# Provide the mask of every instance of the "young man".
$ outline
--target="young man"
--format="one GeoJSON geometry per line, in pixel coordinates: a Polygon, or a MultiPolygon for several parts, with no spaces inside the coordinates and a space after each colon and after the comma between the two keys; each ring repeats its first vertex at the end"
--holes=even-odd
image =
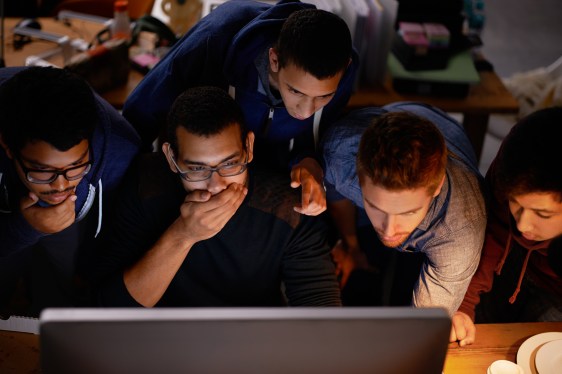
{"type": "Polygon", "coordinates": [[[38,67],[34,68],[0,68],[0,146],[0,276],[3,302],[7,302],[14,285],[23,274],[31,272],[33,307],[35,312],[46,306],[75,305],[73,282],[79,264],[86,252],[84,248],[102,229],[103,207],[110,193],[115,189],[140,146],[140,139],[131,125],[103,100],[95,95],[84,80],[64,70],[38,67]]]}
{"type": "MultiPolygon", "coordinates": [[[[374,261],[384,274],[383,278],[390,278],[395,268],[384,262],[382,258],[398,256],[398,267],[403,262],[408,270],[396,270],[394,284],[404,284],[402,295],[393,295],[384,302],[400,299],[417,307],[443,307],[452,315],[461,303],[463,295],[478,265],[486,221],[486,214],[480,175],[477,170],[474,153],[460,125],[441,111],[423,104],[398,103],[379,108],[368,108],[353,112],[332,127],[324,142],[324,156],[326,164],[326,185],[330,211],[341,234],[343,247],[347,250],[338,265],[344,279],[358,266],[365,268],[369,266],[360,251],[364,250],[368,255],[374,251],[374,261]],[[375,233],[362,247],[359,242],[355,222],[355,205],[366,214],[375,233]]],[[[341,246],[335,248],[336,254],[342,255],[341,246]]]]}
{"type": "Polygon", "coordinates": [[[269,168],[291,169],[291,187],[302,187],[301,203],[294,208],[303,214],[316,215],[325,210],[325,194],[322,185],[323,172],[315,157],[315,143],[324,128],[331,123],[345,106],[351,94],[358,61],[353,53],[349,29],[342,19],[331,13],[316,9],[311,5],[292,0],[284,0],[275,5],[249,1],[229,1],[215,9],[192,28],[142,81],[125,103],[124,115],[139,131],[145,142],[151,144],[165,124],[165,119],[174,99],[186,88],[204,85],[217,86],[229,91],[243,109],[248,127],[256,136],[255,152],[258,160],[269,168]]]}
{"type": "Polygon", "coordinates": [[[487,323],[548,321],[562,321],[562,170],[559,147],[562,136],[562,107],[539,110],[525,118],[515,125],[504,140],[486,175],[486,179],[493,195],[483,251],[479,267],[470,284],[460,308],[453,317],[453,330],[450,341],[458,340],[461,346],[474,343],[475,329],[473,321],[487,323]]]}
{"type": "Polygon", "coordinates": [[[223,90],[213,87],[191,88],[177,98],[169,114],[168,141],[162,145],[163,155],[152,153],[136,168],[124,187],[114,227],[100,266],[102,272],[114,273],[100,288],[100,304],[108,306],[229,306],[316,305],[340,305],[339,290],[325,237],[327,228],[321,217],[309,217],[296,212],[291,208],[300,196],[285,183],[287,178],[270,173],[258,172],[248,167],[254,159],[254,134],[245,130],[243,113],[234,100],[223,90]]]}

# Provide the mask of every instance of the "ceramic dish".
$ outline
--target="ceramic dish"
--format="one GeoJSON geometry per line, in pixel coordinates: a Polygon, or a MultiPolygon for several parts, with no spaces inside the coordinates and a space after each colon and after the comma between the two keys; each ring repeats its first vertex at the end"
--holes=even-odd
{"type": "Polygon", "coordinates": [[[562,339],[558,339],[546,343],[539,348],[536,354],[535,363],[536,368],[539,374],[560,374],[562,371],[562,339]]]}
{"type": "Polygon", "coordinates": [[[545,333],[537,334],[527,339],[520,347],[517,354],[517,364],[521,366],[526,374],[542,374],[537,371],[535,364],[536,355],[538,350],[545,344],[551,341],[562,339],[562,332],[547,332],[545,333]]]}

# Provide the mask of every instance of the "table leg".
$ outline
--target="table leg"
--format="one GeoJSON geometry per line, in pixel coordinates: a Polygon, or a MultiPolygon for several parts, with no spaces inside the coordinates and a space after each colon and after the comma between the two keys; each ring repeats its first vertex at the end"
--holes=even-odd
{"type": "Polygon", "coordinates": [[[466,133],[473,146],[476,156],[478,162],[480,162],[484,139],[486,134],[490,114],[472,114],[464,113],[463,116],[463,125],[466,133]]]}

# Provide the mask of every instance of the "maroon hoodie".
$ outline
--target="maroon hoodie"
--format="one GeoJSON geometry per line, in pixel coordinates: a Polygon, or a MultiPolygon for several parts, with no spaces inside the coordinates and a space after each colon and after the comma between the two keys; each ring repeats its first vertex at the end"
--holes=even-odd
{"type": "Polygon", "coordinates": [[[533,241],[525,239],[517,229],[510,212],[507,197],[500,195],[494,185],[495,162],[493,162],[485,178],[494,196],[491,201],[485,240],[479,266],[472,279],[459,310],[467,314],[474,320],[476,306],[480,301],[480,294],[491,291],[495,274],[500,274],[504,263],[510,251],[516,246],[527,250],[518,281],[513,283],[513,294],[509,300],[513,304],[519,292],[522,281],[526,275],[534,284],[562,298],[562,279],[552,268],[549,263],[548,252],[553,244],[560,245],[560,240],[533,241]]]}

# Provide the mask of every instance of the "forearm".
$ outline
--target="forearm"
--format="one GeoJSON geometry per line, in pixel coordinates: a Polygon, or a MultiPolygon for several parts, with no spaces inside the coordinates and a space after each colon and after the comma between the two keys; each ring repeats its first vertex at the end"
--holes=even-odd
{"type": "Polygon", "coordinates": [[[445,309],[451,317],[456,312],[462,300],[462,296],[466,291],[470,278],[464,280],[443,282],[439,280],[434,279],[426,274],[422,274],[414,289],[412,303],[416,307],[420,308],[427,307],[441,307],[445,309]]]}
{"type": "Polygon", "coordinates": [[[183,237],[175,233],[174,225],[172,225],[160,238],[150,250],[146,252],[142,258],[124,272],[123,279],[126,287],[130,295],[140,304],[146,307],[153,307],[159,301],[166,291],[186,257],[194,243],[188,241],[183,237]]]}
{"type": "Polygon", "coordinates": [[[482,238],[477,235],[469,235],[470,231],[467,232],[456,232],[452,241],[450,237],[438,244],[434,243],[426,252],[427,257],[422,267],[419,280],[414,289],[413,302],[416,307],[425,307],[440,306],[445,308],[451,316],[458,310],[472,278],[475,273],[479,263],[482,244],[482,238]]]}
{"type": "Polygon", "coordinates": [[[326,242],[327,227],[320,217],[306,218],[306,223],[301,224],[293,236],[283,260],[283,281],[285,285],[286,295],[291,306],[341,306],[340,290],[335,273],[335,268],[330,255],[330,249],[326,242]]]}
{"type": "Polygon", "coordinates": [[[334,201],[328,203],[328,210],[333,221],[340,235],[346,249],[352,251],[359,250],[359,248],[356,230],[356,208],[350,200],[344,199],[342,200],[334,201]]]}

